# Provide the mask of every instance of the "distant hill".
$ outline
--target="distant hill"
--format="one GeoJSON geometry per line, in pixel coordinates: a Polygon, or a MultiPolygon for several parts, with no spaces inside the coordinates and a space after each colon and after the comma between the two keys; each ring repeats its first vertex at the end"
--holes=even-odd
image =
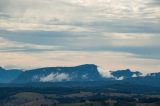
{"type": "Polygon", "coordinates": [[[97,69],[97,66],[93,64],[84,64],[86,65],[82,65],[74,67],[50,67],[35,69],[27,71],[24,72],[15,79],[14,82],[19,83],[37,82],[54,82],[71,81],[97,81],[105,79],[103,78],[102,78],[97,69]]]}
{"type": "Polygon", "coordinates": [[[123,80],[121,79],[123,79],[135,77],[138,77],[142,75],[142,73],[137,71],[135,72],[133,72],[129,69],[125,69],[127,70],[123,70],[111,71],[111,75],[115,77],[114,78],[123,80]]]}
{"type": "Polygon", "coordinates": [[[15,69],[7,70],[1,67],[0,68],[0,83],[7,83],[11,82],[21,74],[23,72],[21,70],[15,69]]]}
{"type": "Polygon", "coordinates": [[[65,84],[64,85],[66,86],[68,82],[72,82],[69,84],[75,84],[77,85],[75,82],[79,83],[78,85],[87,85],[93,84],[93,86],[96,85],[102,85],[116,83],[127,83],[138,84],[143,85],[156,86],[160,87],[160,73],[151,73],[144,76],[141,72],[137,71],[131,71],[130,69],[113,71],[108,72],[111,74],[107,77],[104,77],[100,71],[98,66],[93,64],[83,64],[85,65],[81,65],[73,67],[48,67],[40,68],[29,70],[23,71],[15,69],[9,70],[7,70],[1,67],[0,70],[0,83],[19,84],[28,84],[26,83],[33,85],[30,83],[49,83],[50,86],[50,83],[62,83],[61,85],[65,84]]]}

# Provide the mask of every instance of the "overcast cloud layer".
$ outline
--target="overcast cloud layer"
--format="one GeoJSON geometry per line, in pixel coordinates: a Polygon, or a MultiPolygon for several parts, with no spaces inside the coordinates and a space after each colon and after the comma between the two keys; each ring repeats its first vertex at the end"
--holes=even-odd
{"type": "Polygon", "coordinates": [[[96,64],[109,70],[128,68],[132,68],[134,70],[141,70],[145,72],[149,72],[160,71],[160,22],[160,0],[0,0],[0,65],[10,68],[28,68],[48,66],[69,66],[87,63],[91,63],[96,64]]]}

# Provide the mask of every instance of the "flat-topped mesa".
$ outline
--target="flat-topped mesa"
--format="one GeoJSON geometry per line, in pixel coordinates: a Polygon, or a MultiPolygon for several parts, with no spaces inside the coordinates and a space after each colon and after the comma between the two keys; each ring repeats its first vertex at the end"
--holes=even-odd
{"type": "Polygon", "coordinates": [[[20,76],[15,79],[14,82],[20,82],[18,83],[26,82],[24,83],[31,82],[52,82],[69,81],[96,81],[103,80],[103,79],[99,73],[98,69],[97,71],[97,66],[93,64],[83,64],[85,65],[81,65],[72,67],[48,67],[36,69],[31,70],[23,72],[20,76]]]}

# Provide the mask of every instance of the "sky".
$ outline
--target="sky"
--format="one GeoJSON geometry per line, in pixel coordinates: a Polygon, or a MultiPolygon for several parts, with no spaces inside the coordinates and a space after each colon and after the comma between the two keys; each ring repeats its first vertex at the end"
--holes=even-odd
{"type": "Polygon", "coordinates": [[[73,66],[83,64],[95,64],[104,68],[107,72],[108,70],[127,69],[138,70],[146,73],[151,72],[160,72],[160,4],[160,0],[0,0],[0,65],[6,68],[20,68],[25,69],[41,67],[58,66],[73,66]]]}

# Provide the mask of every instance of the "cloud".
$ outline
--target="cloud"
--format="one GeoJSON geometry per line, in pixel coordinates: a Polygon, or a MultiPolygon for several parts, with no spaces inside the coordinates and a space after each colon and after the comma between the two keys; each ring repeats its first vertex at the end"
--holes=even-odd
{"type": "Polygon", "coordinates": [[[101,75],[102,77],[107,78],[112,78],[113,77],[110,72],[110,70],[107,70],[100,67],[97,68],[97,69],[101,75]]]}
{"type": "Polygon", "coordinates": [[[135,74],[133,74],[132,77],[137,77],[137,75],[135,74]]]}
{"type": "Polygon", "coordinates": [[[123,75],[122,77],[116,78],[116,80],[124,80],[124,79],[123,75]]]}
{"type": "Polygon", "coordinates": [[[131,29],[135,26],[133,25],[140,26],[135,30],[143,30],[143,27],[151,30],[152,31],[155,27],[156,29],[155,31],[158,31],[155,26],[152,30],[149,25],[143,25],[149,23],[154,24],[159,23],[159,16],[160,18],[159,11],[160,7],[153,5],[157,3],[157,1],[153,0],[136,0],[132,1],[124,0],[116,1],[118,0],[60,0],[62,1],[56,0],[52,1],[46,0],[33,0],[35,1],[29,0],[13,0],[15,1],[7,0],[1,0],[0,3],[1,4],[0,9],[0,18],[1,26],[0,26],[2,29],[11,30],[30,30],[37,29],[35,30],[69,31],[78,32],[85,31],[89,31],[93,29],[97,29],[96,25],[99,24],[107,23],[109,23],[109,25],[104,25],[110,27],[111,27],[110,30],[119,30],[115,28],[117,27],[111,25],[125,25],[125,27],[119,27],[121,31],[125,31],[129,30],[133,31],[136,29],[131,29]]]}
{"type": "Polygon", "coordinates": [[[0,51],[17,52],[36,52],[57,51],[76,51],[97,52],[95,51],[102,52],[123,52],[131,54],[135,54],[132,56],[136,56],[136,58],[151,59],[159,59],[160,50],[158,49],[160,46],[159,42],[160,36],[159,34],[138,33],[98,33],[90,33],[92,32],[84,33],[62,32],[42,31],[22,31],[18,32],[6,31],[1,31],[2,33],[0,34],[1,38],[1,42],[0,45],[3,42],[9,42],[2,46],[1,46],[0,51]]]}
{"type": "Polygon", "coordinates": [[[70,25],[49,25],[38,23],[23,23],[10,21],[0,20],[1,25],[3,25],[3,27],[0,27],[9,31],[18,31],[16,30],[20,31],[29,30],[29,31],[33,30],[37,30],[50,31],[63,31],[78,32],[86,32],[90,30],[91,29],[84,28],[80,26],[70,25]]]}
{"type": "Polygon", "coordinates": [[[149,39],[153,39],[151,38],[155,36],[153,34],[143,33],[104,33],[104,35],[106,38],[107,39],[125,39],[129,40],[132,39],[136,40],[141,39],[146,39],[144,40],[149,39]]]}
{"type": "Polygon", "coordinates": [[[10,0],[1,0],[0,3],[1,4],[0,11],[0,20],[1,26],[0,26],[2,29],[11,30],[42,30],[63,31],[67,30],[75,32],[80,31],[84,31],[89,30],[79,26],[73,25],[72,22],[74,22],[75,18],[77,20],[80,15],[78,14],[83,14],[83,8],[79,8],[78,6],[71,5],[69,2],[56,0],[52,1],[44,1],[34,0],[36,1],[28,0],[23,0],[25,1],[18,0],[14,1],[14,2],[10,0]],[[73,14],[77,12],[79,13],[75,15],[73,14]]]}
{"type": "Polygon", "coordinates": [[[130,1],[126,0],[55,0],[13,0],[0,0],[0,52],[1,58],[0,64],[10,67],[23,67],[44,66],[60,65],[75,65],[93,62],[102,66],[111,68],[129,68],[147,70],[159,70],[160,44],[159,45],[160,35],[160,16],[159,12],[160,8],[159,0],[134,0],[130,1]],[[81,61],[76,62],[80,58],[81,61]],[[93,56],[95,59],[92,60],[93,56]]]}
{"type": "Polygon", "coordinates": [[[67,81],[70,79],[69,75],[64,73],[52,73],[46,76],[41,77],[40,80],[40,81],[45,82],[54,82],[67,81]]]}
{"type": "Polygon", "coordinates": [[[35,51],[39,51],[50,50],[54,50],[58,47],[55,46],[39,45],[27,43],[25,43],[13,41],[8,40],[1,37],[0,38],[0,52],[4,52],[6,51],[10,52],[8,51],[12,52],[16,52],[21,51],[19,52],[29,51],[27,52],[35,51]]]}

